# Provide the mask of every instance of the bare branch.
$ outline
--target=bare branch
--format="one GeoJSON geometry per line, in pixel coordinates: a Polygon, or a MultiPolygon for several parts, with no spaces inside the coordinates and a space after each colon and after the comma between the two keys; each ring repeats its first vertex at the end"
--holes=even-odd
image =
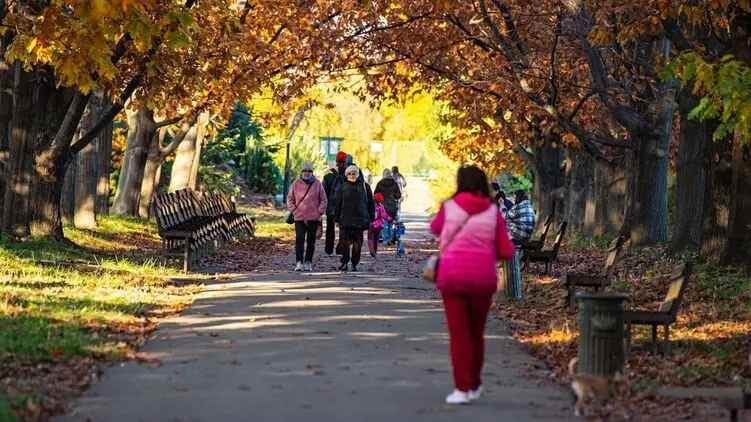
{"type": "Polygon", "coordinates": [[[51,149],[54,155],[60,154],[64,152],[65,148],[69,146],[78,124],[82,117],[90,97],[89,93],[85,95],[76,91],[69,105],[63,120],[55,135],[51,143],[51,149]]]}
{"type": "Polygon", "coordinates": [[[164,158],[168,156],[173,153],[184,139],[187,134],[191,129],[193,125],[197,122],[198,114],[193,114],[192,118],[183,122],[181,126],[179,131],[174,135],[172,140],[166,147],[159,146],[160,152],[161,157],[164,158]]]}
{"type": "Polygon", "coordinates": [[[522,57],[527,56],[528,52],[527,49],[522,41],[519,36],[515,23],[508,5],[502,3],[498,0],[492,0],[496,8],[500,11],[502,16],[508,33],[510,37],[513,41],[518,50],[522,57]]]}
{"type": "Polygon", "coordinates": [[[175,124],[181,121],[185,116],[185,114],[169,119],[166,119],[162,121],[156,123],[156,127],[157,129],[175,124]]]}
{"type": "Polygon", "coordinates": [[[490,31],[495,42],[499,44],[505,55],[507,60],[519,71],[523,66],[523,62],[514,51],[513,47],[502,33],[496,24],[490,16],[488,12],[485,0],[479,0],[479,6],[483,21],[490,31]]]}
{"type": "Polygon", "coordinates": [[[569,115],[566,119],[574,121],[573,120],[578,113],[580,109],[587,100],[592,97],[595,93],[594,91],[589,91],[585,96],[581,98],[579,102],[576,105],[574,109],[569,115]]]}

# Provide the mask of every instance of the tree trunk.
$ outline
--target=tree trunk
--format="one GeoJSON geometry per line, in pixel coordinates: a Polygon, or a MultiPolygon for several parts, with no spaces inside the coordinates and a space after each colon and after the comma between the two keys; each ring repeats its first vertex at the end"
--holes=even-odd
{"type": "MultiPolygon", "coordinates": [[[[533,157],[529,160],[530,166],[534,174],[534,179],[533,201],[536,207],[538,222],[544,222],[551,213],[558,212],[559,216],[563,214],[561,205],[563,196],[562,191],[565,184],[565,176],[562,168],[565,154],[563,149],[546,142],[543,146],[535,148],[533,157]],[[554,212],[554,206],[558,208],[554,212]]],[[[542,225],[538,223],[538,228],[542,225]]]]}
{"type": "Polygon", "coordinates": [[[72,224],[75,212],[75,193],[77,174],[77,160],[74,158],[68,166],[63,182],[60,207],[61,207],[61,214],[64,224],[72,224]]]}
{"type": "MultiPolygon", "coordinates": [[[[97,156],[98,150],[98,142],[103,141],[98,136],[93,142],[89,144],[74,157],[69,164],[64,183],[61,203],[63,220],[74,225],[79,228],[91,229],[96,227],[96,207],[99,161],[97,156]]],[[[89,131],[105,111],[108,106],[101,95],[93,95],[87,108],[78,126],[76,139],[89,131]]]]}
{"type": "Polygon", "coordinates": [[[594,165],[593,159],[587,154],[581,151],[567,150],[566,178],[567,186],[565,200],[565,217],[570,229],[585,235],[592,235],[595,221],[594,185],[593,187],[594,165]]]}
{"type": "MultiPolygon", "coordinates": [[[[98,146],[95,144],[101,139],[98,139],[88,145],[78,153],[75,159],[75,165],[76,169],[74,202],[75,206],[73,221],[75,227],[91,229],[96,227],[96,208],[98,173],[98,163],[97,154],[98,146]]],[[[94,105],[85,118],[81,128],[81,132],[85,133],[93,123],[92,120],[97,120],[101,110],[98,105],[94,105]]],[[[94,100],[89,104],[95,104],[94,100]]]]}
{"type": "MultiPolygon", "coordinates": [[[[653,198],[654,210],[650,212],[650,228],[649,237],[652,242],[663,243],[668,241],[668,170],[669,150],[672,137],[672,129],[675,121],[677,80],[669,80],[662,83],[660,90],[659,111],[657,117],[657,126],[659,130],[659,135],[654,153],[655,167],[655,177],[653,181],[654,187],[653,198]]],[[[664,53],[665,57],[669,56],[670,45],[668,41],[663,41],[666,45],[664,53]]]]}
{"type": "MultiPolygon", "coordinates": [[[[9,69],[2,69],[0,72],[0,229],[2,226],[2,212],[7,175],[6,171],[8,164],[10,139],[10,131],[12,114],[13,98],[11,94],[13,86],[13,72],[9,69]]],[[[6,65],[3,61],[1,64],[6,65]]]]}
{"type": "Polygon", "coordinates": [[[149,146],[154,138],[157,129],[154,119],[153,112],[147,109],[128,110],[128,130],[126,150],[118,186],[118,190],[111,210],[113,214],[133,216],[138,216],[141,190],[149,146]]]}
{"type": "Polygon", "coordinates": [[[202,147],[204,140],[206,128],[206,124],[204,123],[202,118],[198,124],[199,124],[197,136],[196,140],[196,144],[194,156],[189,182],[189,187],[194,190],[198,188],[200,161],[201,157],[202,147]]]}
{"type": "Polygon", "coordinates": [[[705,215],[708,209],[707,193],[711,194],[711,185],[708,175],[711,169],[712,134],[715,128],[706,122],[695,121],[688,119],[688,114],[698,103],[698,99],[691,95],[690,91],[684,90],[679,97],[679,102],[681,115],[679,141],[676,170],[676,214],[671,243],[671,250],[679,252],[687,249],[697,251],[702,247],[705,215]]]}
{"type": "Polygon", "coordinates": [[[208,116],[204,112],[198,120],[190,129],[178,147],[172,169],[169,191],[172,192],[182,189],[196,189],[195,183],[197,178],[198,163],[200,162],[200,155],[198,161],[196,156],[200,154],[200,145],[205,131],[205,127],[208,123],[208,116]]]}
{"type": "Polygon", "coordinates": [[[705,207],[701,250],[703,255],[716,260],[720,259],[727,241],[730,216],[731,190],[733,178],[732,165],[732,140],[726,139],[716,141],[711,141],[709,159],[707,163],[705,198],[705,207]]]}
{"type": "Polygon", "coordinates": [[[32,218],[30,224],[30,229],[32,236],[50,236],[59,240],[64,238],[63,232],[61,211],[60,206],[62,193],[63,181],[67,167],[63,161],[45,161],[37,160],[38,163],[34,165],[34,171],[36,176],[33,180],[30,198],[30,210],[32,218]]]}
{"type": "Polygon", "coordinates": [[[751,150],[748,145],[743,145],[740,137],[737,133],[733,145],[732,178],[727,242],[722,255],[722,264],[743,265],[751,268],[751,150]]]}
{"type": "Polygon", "coordinates": [[[628,176],[625,165],[622,160],[618,160],[612,164],[601,161],[595,162],[595,198],[596,210],[594,234],[600,236],[614,234],[618,233],[623,224],[626,208],[626,194],[628,187],[628,176]]]}
{"type": "MultiPolygon", "coordinates": [[[[13,109],[10,124],[10,144],[8,150],[7,184],[4,194],[3,231],[15,238],[25,238],[31,235],[63,237],[60,211],[60,198],[65,170],[65,154],[52,149],[52,142],[61,127],[75,93],[70,89],[57,87],[51,70],[43,68],[30,72],[25,72],[17,62],[13,67],[13,109]]],[[[62,145],[68,146],[73,135],[66,132],[62,145]]],[[[76,113],[78,117],[71,115],[71,122],[81,117],[76,113]]]]}
{"type": "MultiPolygon", "coordinates": [[[[97,146],[97,170],[96,201],[96,208],[95,213],[99,216],[108,215],[109,211],[110,181],[112,154],[113,126],[113,122],[110,122],[106,128],[102,130],[96,142],[97,146]]],[[[105,107],[111,106],[111,102],[107,99],[102,99],[105,103],[105,107]]]]}
{"type": "Polygon", "coordinates": [[[665,240],[661,234],[666,233],[667,213],[662,210],[666,205],[664,195],[667,191],[657,187],[657,182],[662,179],[660,175],[662,168],[661,160],[666,152],[659,148],[661,139],[656,136],[646,135],[638,140],[638,148],[635,154],[635,158],[632,162],[632,176],[634,180],[631,186],[634,190],[631,195],[630,229],[633,245],[644,245],[656,243],[665,240]]]}
{"type": "Polygon", "coordinates": [[[143,181],[141,186],[141,190],[139,206],[139,216],[143,218],[150,218],[150,206],[157,187],[161,166],[164,160],[161,149],[161,146],[167,130],[163,129],[158,132],[157,136],[154,136],[150,146],[146,164],[144,171],[143,181]]]}

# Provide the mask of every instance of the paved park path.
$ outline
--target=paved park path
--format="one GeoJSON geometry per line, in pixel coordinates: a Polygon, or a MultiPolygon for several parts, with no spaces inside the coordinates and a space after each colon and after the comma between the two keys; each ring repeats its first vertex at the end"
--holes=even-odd
{"type": "MultiPolygon", "coordinates": [[[[157,367],[128,362],[106,369],[103,376],[61,421],[125,422],[314,421],[500,421],[569,420],[572,414],[570,394],[566,390],[547,381],[547,370],[510,337],[502,322],[492,317],[488,325],[484,399],[470,406],[454,407],[443,405],[443,398],[452,388],[446,329],[440,302],[430,287],[403,269],[407,267],[389,252],[381,254],[378,263],[366,258],[360,273],[341,274],[332,270],[337,264],[335,258],[319,257],[315,273],[292,273],[293,255],[276,257],[267,267],[241,277],[210,284],[186,312],[163,322],[153,338],[142,351],[162,363],[157,367]]],[[[410,229],[414,243],[425,235],[425,218],[411,217],[410,229]]]]}

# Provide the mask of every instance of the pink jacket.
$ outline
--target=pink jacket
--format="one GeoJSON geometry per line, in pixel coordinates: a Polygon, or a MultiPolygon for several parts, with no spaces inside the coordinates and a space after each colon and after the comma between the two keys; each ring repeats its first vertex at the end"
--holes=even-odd
{"type": "Polygon", "coordinates": [[[295,221],[318,221],[325,212],[327,205],[327,199],[322,183],[316,179],[311,183],[309,192],[305,195],[309,185],[299,178],[292,183],[287,199],[287,208],[293,215],[295,221]]]}
{"type": "Polygon", "coordinates": [[[375,216],[376,214],[375,220],[371,223],[371,227],[375,229],[382,229],[386,221],[391,221],[392,217],[388,213],[383,205],[384,204],[377,204],[375,208],[375,216]]]}
{"type": "Polygon", "coordinates": [[[438,214],[431,223],[431,231],[440,237],[441,255],[436,285],[441,290],[445,292],[491,294],[496,290],[497,282],[496,260],[509,260],[513,256],[514,248],[508,234],[503,216],[489,198],[467,193],[461,193],[443,203],[438,214]],[[446,248],[447,243],[465,220],[465,224],[446,248]]]}

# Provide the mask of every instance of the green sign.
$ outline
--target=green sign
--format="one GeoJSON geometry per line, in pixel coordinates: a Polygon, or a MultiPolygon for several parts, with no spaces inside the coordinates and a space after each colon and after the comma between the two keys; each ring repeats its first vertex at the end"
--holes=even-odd
{"type": "Polygon", "coordinates": [[[327,137],[320,137],[320,152],[325,158],[326,162],[334,161],[344,139],[340,137],[327,137]]]}

